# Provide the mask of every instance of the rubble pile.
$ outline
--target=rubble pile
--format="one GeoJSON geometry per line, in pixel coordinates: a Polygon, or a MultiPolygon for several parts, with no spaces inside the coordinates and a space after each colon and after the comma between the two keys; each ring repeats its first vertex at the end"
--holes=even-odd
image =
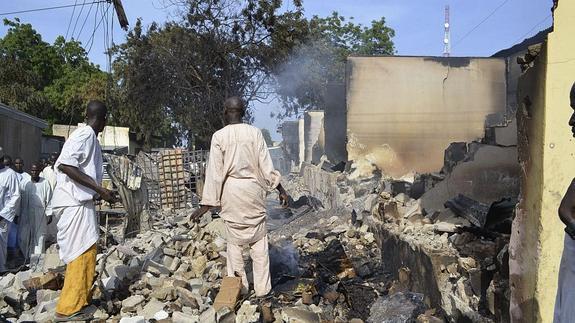
{"type": "MultiPolygon", "coordinates": [[[[317,212],[308,200],[298,210],[305,208],[306,212],[295,213],[294,218],[270,233],[270,254],[274,296],[264,300],[255,298],[253,294],[240,294],[241,284],[238,278],[226,278],[225,231],[222,220],[207,213],[197,225],[189,220],[190,210],[179,212],[159,212],[153,224],[153,228],[119,244],[109,246],[97,256],[97,278],[94,289],[91,310],[96,321],[129,322],[259,322],[266,318],[276,322],[363,322],[378,322],[377,318],[388,312],[386,302],[389,287],[393,284],[382,270],[381,259],[374,234],[370,232],[368,226],[352,220],[348,209],[335,214],[332,210],[317,212]]],[[[29,270],[6,275],[0,279],[0,315],[13,322],[36,321],[43,322],[52,320],[62,285],[65,267],[58,257],[54,244],[43,257],[29,270]]],[[[416,305],[410,315],[415,318],[424,313],[425,307],[416,305]]],[[[251,279],[251,265],[247,257],[246,268],[251,279]]],[[[413,299],[401,299],[404,304],[413,304],[413,299]]]]}
{"type": "MultiPolygon", "coordinates": [[[[441,308],[445,316],[453,319],[464,318],[477,322],[508,321],[509,297],[509,287],[508,246],[515,209],[518,184],[514,176],[515,168],[498,169],[489,162],[485,163],[488,155],[483,155],[486,151],[503,149],[513,156],[515,147],[504,147],[475,143],[454,143],[446,151],[445,166],[441,173],[406,176],[399,180],[384,178],[379,188],[371,196],[377,194],[377,203],[371,210],[367,223],[375,233],[382,251],[383,267],[401,280],[402,270],[409,272],[404,291],[426,292],[426,303],[432,307],[441,308]],[[499,181],[485,183],[485,177],[497,176],[499,181]]],[[[508,156],[500,157],[505,163],[508,156]]]]}

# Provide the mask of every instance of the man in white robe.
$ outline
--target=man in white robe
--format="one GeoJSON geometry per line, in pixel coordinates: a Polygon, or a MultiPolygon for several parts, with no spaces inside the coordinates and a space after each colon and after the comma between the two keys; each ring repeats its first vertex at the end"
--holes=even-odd
{"type": "MultiPolygon", "coordinates": [[[[6,270],[5,265],[6,263],[8,238],[10,225],[14,220],[20,201],[20,192],[18,178],[17,174],[11,168],[7,167],[2,163],[0,163],[0,272],[4,272],[6,270]]],[[[4,160],[1,146],[0,148],[0,160],[4,160]]]]}
{"type": "Polygon", "coordinates": [[[33,253],[39,254],[44,252],[44,246],[47,224],[46,208],[52,196],[52,189],[47,180],[40,177],[40,168],[37,164],[33,164],[31,168],[31,180],[27,182],[22,193],[21,200],[21,208],[19,224],[19,248],[27,261],[33,253]]]}
{"type": "Polygon", "coordinates": [[[221,207],[220,217],[224,220],[227,236],[227,274],[234,277],[237,273],[241,278],[245,289],[249,288],[242,255],[242,246],[249,246],[253,265],[254,290],[257,297],[263,297],[269,294],[271,289],[266,221],[265,199],[268,192],[275,189],[279,191],[281,204],[286,206],[289,197],[280,183],[281,175],[274,168],[266,143],[260,130],[250,125],[241,122],[245,113],[245,105],[239,97],[231,97],[224,102],[224,115],[227,125],[212,136],[210,152],[201,204],[201,208],[195,211],[192,217],[195,221],[212,207],[221,207]]]}
{"type": "Polygon", "coordinates": [[[117,201],[112,192],[102,187],[103,164],[101,148],[97,138],[98,134],[103,131],[106,124],[107,107],[101,101],[91,101],[88,105],[86,111],[86,126],[79,128],[72,133],[66,142],[54,167],[57,175],[57,183],[49,206],[55,217],[59,217],[57,225],[58,232],[57,237],[59,248],[60,258],[67,264],[63,289],[56,307],[56,321],[76,320],[81,321],[89,320],[92,316],[82,310],[90,304],[91,294],[91,288],[94,280],[97,250],[96,243],[99,238],[99,228],[93,199],[100,198],[112,203],[117,201]]]}
{"type": "Polygon", "coordinates": [[[56,173],[54,169],[55,162],[56,162],[60,154],[56,153],[52,153],[49,158],[48,161],[48,165],[45,166],[41,172],[40,176],[47,180],[52,188],[53,189],[55,188],[56,182],[56,173]]]}

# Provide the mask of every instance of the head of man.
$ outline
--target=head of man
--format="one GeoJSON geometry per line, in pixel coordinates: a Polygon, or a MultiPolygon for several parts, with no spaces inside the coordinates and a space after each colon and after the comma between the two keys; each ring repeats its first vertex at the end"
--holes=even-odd
{"type": "Polygon", "coordinates": [[[38,164],[40,163],[33,163],[31,166],[30,172],[31,178],[34,182],[39,182],[40,178],[40,174],[42,169],[41,165],[38,164]]]}
{"type": "Polygon", "coordinates": [[[239,97],[235,96],[229,98],[225,100],[224,105],[224,118],[226,125],[233,124],[242,123],[246,110],[245,102],[239,97]]]}
{"type": "Polygon", "coordinates": [[[20,157],[18,157],[14,159],[14,170],[18,173],[22,174],[24,171],[24,162],[22,158],[20,157]]]}
{"type": "Polygon", "coordinates": [[[103,131],[106,125],[107,117],[107,108],[103,102],[95,100],[88,102],[86,110],[86,119],[87,125],[89,125],[95,132],[97,134],[103,131]]]}
{"type": "Polygon", "coordinates": [[[38,165],[42,167],[40,168],[45,168],[48,164],[48,160],[46,158],[42,158],[38,161],[38,165]]]}
{"type": "Polygon", "coordinates": [[[2,160],[4,166],[7,167],[12,167],[13,162],[11,157],[8,155],[4,155],[3,160],[3,162],[2,160]]]}
{"type": "Polygon", "coordinates": [[[54,165],[56,162],[59,156],[59,153],[55,152],[51,153],[48,160],[48,164],[50,165],[54,165]]]}
{"type": "Polygon", "coordinates": [[[575,138],[575,83],[574,83],[571,88],[570,95],[570,105],[573,110],[573,112],[569,121],[569,125],[571,126],[572,133],[575,138]]]}

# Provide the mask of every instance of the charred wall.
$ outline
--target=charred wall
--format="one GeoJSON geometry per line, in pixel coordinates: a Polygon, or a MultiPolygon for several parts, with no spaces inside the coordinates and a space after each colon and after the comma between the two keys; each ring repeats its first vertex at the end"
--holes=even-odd
{"type": "Polygon", "coordinates": [[[444,149],[453,141],[473,141],[483,137],[486,118],[489,114],[506,113],[506,67],[505,60],[501,58],[446,58],[412,57],[349,57],[348,61],[347,84],[347,121],[348,141],[347,148],[350,160],[367,159],[387,173],[394,175],[401,175],[409,171],[424,172],[438,171],[442,167],[444,149]]]}

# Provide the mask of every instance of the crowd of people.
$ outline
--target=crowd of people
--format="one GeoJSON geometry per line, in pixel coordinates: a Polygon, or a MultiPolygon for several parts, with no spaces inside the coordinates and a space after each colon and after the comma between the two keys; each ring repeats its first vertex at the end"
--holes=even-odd
{"type": "Polygon", "coordinates": [[[30,260],[32,255],[43,253],[51,244],[56,242],[56,223],[53,219],[52,213],[49,206],[56,183],[56,176],[54,165],[59,155],[55,153],[50,154],[49,159],[42,159],[32,163],[26,172],[25,160],[20,157],[13,158],[0,148],[0,273],[7,270],[6,265],[9,243],[14,247],[17,254],[19,253],[27,264],[30,260]]]}

